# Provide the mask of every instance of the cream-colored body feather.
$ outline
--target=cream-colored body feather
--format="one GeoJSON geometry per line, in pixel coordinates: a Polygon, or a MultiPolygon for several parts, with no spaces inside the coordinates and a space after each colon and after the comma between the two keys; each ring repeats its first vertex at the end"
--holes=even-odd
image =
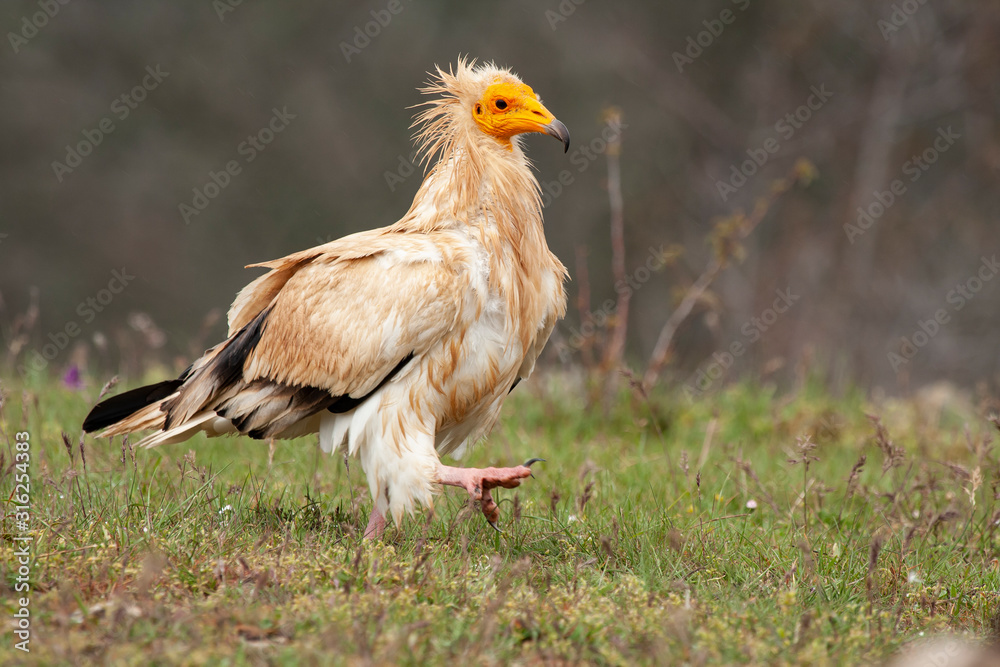
{"type": "Polygon", "coordinates": [[[428,160],[438,158],[405,216],[394,225],[356,234],[258,266],[270,269],[240,292],[229,313],[230,338],[197,361],[176,392],[105,430],[107,436],[153,428],[158,431],[140,442],[148,447],[183,440],[200,431],[213,435],[250,431],[285,439],[318,432],[325,452],[344,447],[360,458],[379,510],[398,521],[403,513],[432,502],[439,454],[458,453],[487,434],[497,420],[504,399],[516,381],[529,375],[556,322],[565,313],[564,267],[548,249],[543,233],[538,186],[516,137],[508,146],[479,132],[464,109],[492,83],[516,77],[492,65],[473,67],[461,61],[455,73],[444,73],[426,92],[441,94],[417,120],[423,127],[420,138],[428,160]],[[226,350],[257,331],[233,382],[222,380],[227,369],[226,350]],[[332,397],[368,398],[346,411],[315,410],[315,400],[332,397]]]}

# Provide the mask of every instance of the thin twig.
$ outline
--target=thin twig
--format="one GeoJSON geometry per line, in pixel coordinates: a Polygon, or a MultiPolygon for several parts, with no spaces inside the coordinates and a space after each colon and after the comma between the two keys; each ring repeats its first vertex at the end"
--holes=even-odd
{"type": "MultiPolygon", "coordinates": [[[[620,169],[621,133],[617,133],[607,143],[606,155],[608,168],[607,180],[610,214],[610,223],[612,258],[612,273],[615,286],[626,285],[626,268],[623,203],[620,169]]],[[[604,350],[602,369],[605,377],[604,398],[605,408],[609,407],[619,385],[619,377],[616,370],[621,364],[625,347],[631,290],[626,288],[619,293],[610,334],[604,350]]],[[[609,126],[621,128],[621,113],[615,109],[609,109],[604,116],[609,126]]]]}
{"type": "MultiPolygon", "coordinates": [[[[575,255],[578,290],[576,303],[580,318],[581,330],[591,318],[589,274],[587,264],[587,250],[585,245],[576,245],[576,251],[575,255]]],[[[580,351],[586,369],[593,369],[595,365],[593,354],[593,337],[581,334],[580,351]]]]}
{"type": "MultiPolygon", "coordinates": [[[[690,314],[694,307],[717,277],[728,265],[733,252],[721,252],[716,252],[703,272],[687,291],[679,304],[662,328],[653,351],[643,379],[643,385],[648,391],[656,384],[660,371],[667,360],[671,345],[678,329],[690,314]]],[[[808,182],[814,175],[814,168],[806,160],[799,160],[785,178],[774,183],[769,194],[758,199],[752,212],[748,217],[741,212],[735,215],[735,226],[728,238],[724,237],[717,239],[726,245],[735,244],[749,236],[762,221],[775,201],[799,181],[808,182]]]]}

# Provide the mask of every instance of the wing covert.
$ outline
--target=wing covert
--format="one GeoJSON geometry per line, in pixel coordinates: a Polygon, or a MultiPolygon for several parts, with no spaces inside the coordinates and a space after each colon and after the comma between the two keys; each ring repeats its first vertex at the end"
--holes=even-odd
{"type": "Polygon", "coordinates": [[[406,356],[419,355],[454,329],[458,322],[465,295],[460,272],[442,260],[399,252],[377,252],[357,258],[319,257],[299,268],[283,285],[270,306],[260,339],[243,364],[243,381],[266,379],[288,385],[323,388],[335,396],[359,397],[370,393],[406,356]]]}

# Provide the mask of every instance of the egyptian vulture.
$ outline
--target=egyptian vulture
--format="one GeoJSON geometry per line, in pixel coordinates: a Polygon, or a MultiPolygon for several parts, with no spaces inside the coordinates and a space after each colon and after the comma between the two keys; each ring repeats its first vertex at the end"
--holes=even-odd
{"type": "Polygon", "coordinates": [[[361,232],[276,260],[250,266],[270,269],[239,292],[228,314],[229,338],[208,350],[177,378],[132,390],[98,403],[84,420],[83,429],[107,437],[153,429],[139,444],[148,447],[183,441],[200,432],[213,436],[237,433],[259,439],[290,439],[317,432],[325,453],[343,447],[360,458],[375,503],[364,536],[381,536],[389,514],[397,524],[420,505],[430,507],[441,484],[465,488],[494,528],[500,515],[490,489],[515,487],[530,474],[531,461],[517,467],[474,469],[442,465],[440,454],[459,454],[490,432],[511,389],[530,373],[556,322],[566,313],[565,268],[547,246],[543,230],[539,184],[520,145],[521,134],[541,131],[569,145],[569,130],[544,107],[536,93],[506,68],[461,60],[446,73],[440,67],[422,92],[434,96],[415,118],[416,140],[428,172],[405,216],[391,226],[361,232]]]}

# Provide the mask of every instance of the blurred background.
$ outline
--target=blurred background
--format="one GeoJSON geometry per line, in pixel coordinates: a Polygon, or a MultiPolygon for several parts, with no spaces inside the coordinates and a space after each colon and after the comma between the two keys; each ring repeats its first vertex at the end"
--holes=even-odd
{"type": "Polygon", "coordinates": [[[623,363],[642,372],[665,322],[719,252],[708,240],[719,221],[752,208],[804,158],[816,168],[815,178],[791,188],[774,201],[676,330],[661,383],[704,389],[748,375],[786,383],[807,368],[837,387],[855,383],[901,393],[937,381],[995,389],[1000,363],[999,267],[1000,153],[1000,4],[981,2],[793,0],[636,1],[528,0],[498,4],[445,1],[293,2],[6,0],[0,9],[0,298],[5,373],[41,371],[99,385],[113,373],[140,374],[153,363],[179,368],[225,334],[224,312],[239,289],[261,272],[241,268],[364,229],[391,224],[405,212],[422,176],[412,165],[411,118],[429,69],[455,62],[460,53],[512,67],[572,131],[570,155],[549,137],[530,136],[525,143],[547,197],[544,214],[550,246],[572,272],[570,313],[555,334],[546,366],[576,366],[606,338],[618,307],[612,261],[607,139],[620,139],[620,178],[626,274],[632,286],[623,363]],[[609,132],[608,109],[621,115],[620,133],[609,132]]]}

